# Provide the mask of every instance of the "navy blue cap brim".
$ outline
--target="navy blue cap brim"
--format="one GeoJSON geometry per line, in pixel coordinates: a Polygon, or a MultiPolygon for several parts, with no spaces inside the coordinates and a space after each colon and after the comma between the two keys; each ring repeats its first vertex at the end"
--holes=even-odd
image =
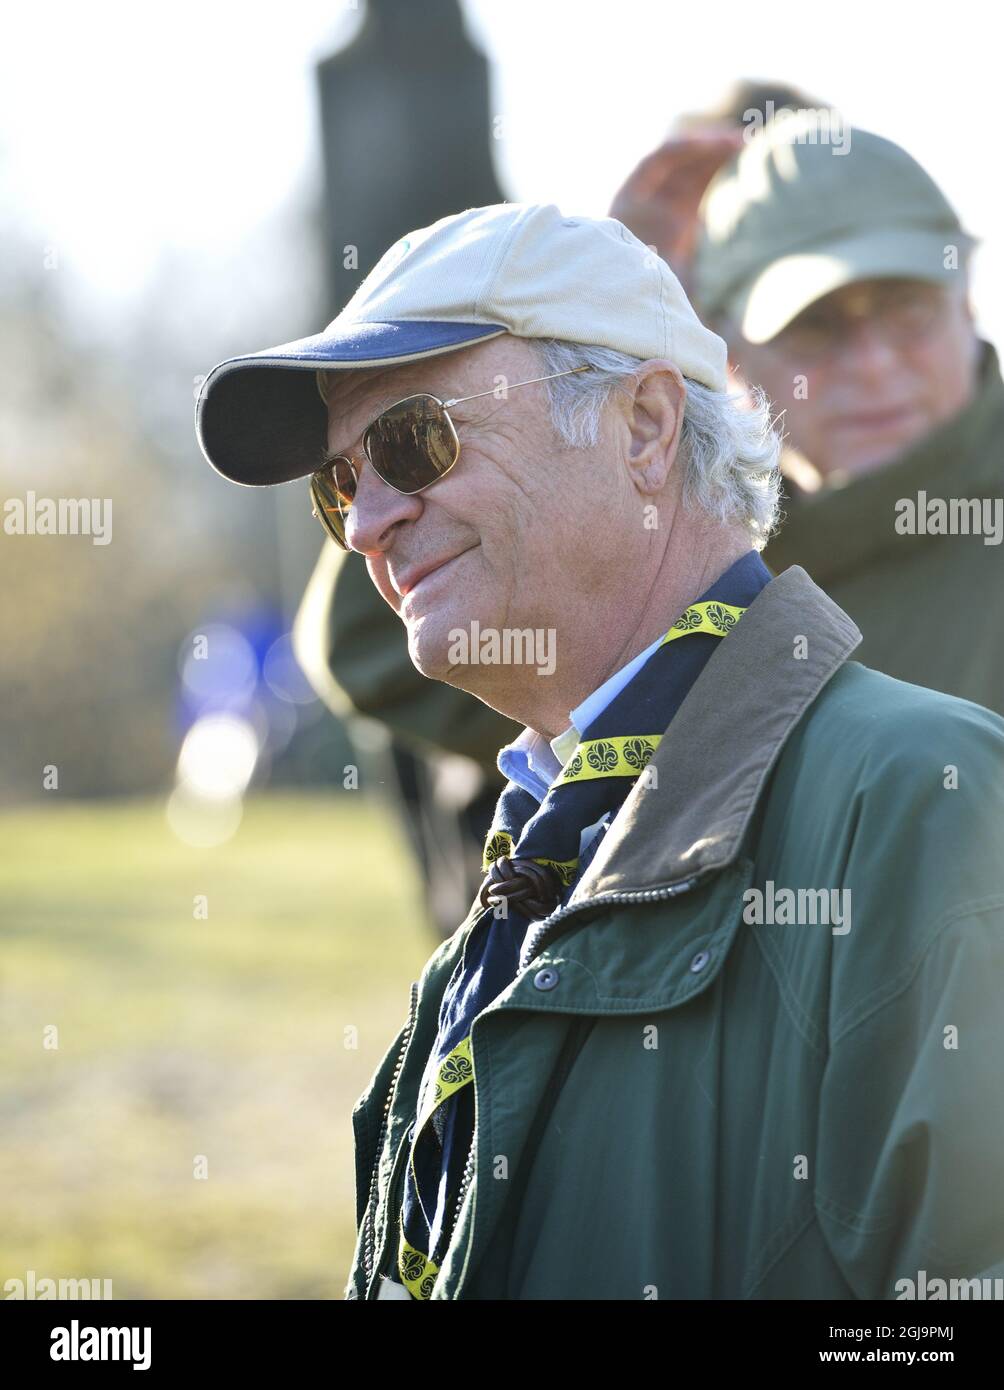
{"type": "Polygon", "coordinates": [[[218,364],[204,380],[196,403],[195,422],[199,446],[210,465],[225,478],[244,486],[267,486],[309,476],[323,461],[328,425],[327,409],[318,392],[315,373],[320,369],[360,369],[401,364],[445,353],[509,331],[505,326],[435,321],[400,321],[346,325],[335,336],[322,333],[218,364]]]}

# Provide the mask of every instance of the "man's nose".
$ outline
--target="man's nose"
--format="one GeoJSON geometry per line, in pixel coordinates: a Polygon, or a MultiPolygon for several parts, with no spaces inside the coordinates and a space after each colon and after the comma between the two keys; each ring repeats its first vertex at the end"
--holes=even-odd
{"type": "Polygon", "coordinates": [[[421,515],[424,505],[420,495],[400,493],[380,478],[366,460],[359,458],[355,463],[357,478],[356,492],[346,518],[345,533],[349,549],[372,554],[385,548],[390,543],[394,526],[400,521],[415,520],[421,515]]]}
{"type": "Polygon", "coordinates": [[[881,322],[871,317],[863,317],[847,332],[844,342],[845,351],[857,371],[864,375],[878,374],[896,365],[899,357],[899,351],[881,322]]]}

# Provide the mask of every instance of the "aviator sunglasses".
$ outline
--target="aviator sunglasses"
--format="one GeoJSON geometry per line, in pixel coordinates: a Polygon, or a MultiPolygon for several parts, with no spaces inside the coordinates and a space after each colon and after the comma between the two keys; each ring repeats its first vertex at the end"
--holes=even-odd
{"type": "MultiPolygon", "coordinates": [[[[367,426],[362,437],[362,449],[378,478],[401,494],[415,494],[431,486],[452,469],[459,459],[460,445],[457,430],[447,410],[452,406],[485,396],[499,394],[497,389],[444,401],[428,393],[415,394],[394,403],[367,426]]],[[[341,548],[349,549],[345,537],[346,519],[356,492],[358,477],[353,459],[345,454],[328,457],[321,468],[311,474],[310,487],[314,514],[341,548]]],[[[505,391],[589,369],[588,363],[569,370],[507,386],[505,391]]]]}

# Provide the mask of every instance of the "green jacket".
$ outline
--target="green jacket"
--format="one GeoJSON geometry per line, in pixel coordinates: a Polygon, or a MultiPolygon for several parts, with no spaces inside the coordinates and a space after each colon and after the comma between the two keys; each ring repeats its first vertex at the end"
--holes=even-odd
{"type": "Polygon", "coordinates": [[[798,564],[847,612],[863,633],[859,660],[892,676],[972,700],[1004,715],[1004,543],[985,544],[981,535],[898,534],[896,502],[926,493],[928,499],[985,498],[1001,507],[1004,496],[1004,385],[995,348],[984,342],[977,390],[967,407],[888,466],[837,488],[806,495],[788,482],[787,520],[763,552],[763,559],[775,573],[798,564]]]}
{"type": "MultiPolygon", "coordinates": [[[[650,785],[635,784],[568,904],[536,927],[533,961],[471,1027],[477,1129],[470,1179],[432,1299],[893,1298],[898,1280],[1004,1275],[1004,1009],[1004,720],[971,703],[899,682],[847,658],[861,640],[854,623],[796,566],[769,584],[711,658],[659,744],[650,785]],[[747,890],[775,888],[850,891],[850,931],[825,924],[750,925],[747,890]]],[[[412,989],[409,1015],[354,1109],[358,1237],[345,1297],[375,1298],[380,1274],[395,1271],[405,1141],[444,992],[477,915],[474,904],[464,924],[432,955],[412,989]]]]}

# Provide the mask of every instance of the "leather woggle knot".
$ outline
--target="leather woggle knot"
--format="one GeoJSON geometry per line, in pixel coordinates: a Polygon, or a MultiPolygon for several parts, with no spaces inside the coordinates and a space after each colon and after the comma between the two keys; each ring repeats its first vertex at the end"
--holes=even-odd
{"type": "Polygon", "coordinates": [[[558,904],[561,894],[561,881],[556,869],[529,859],[513,859],[507,856],[501,856],[492,863],[490,871],[480,890],[479,899],[483,907],[495,906],[495,902],[487,899],[504,900],[521,914],[532,920],[542,919],[550,914],[558,904]]]}

